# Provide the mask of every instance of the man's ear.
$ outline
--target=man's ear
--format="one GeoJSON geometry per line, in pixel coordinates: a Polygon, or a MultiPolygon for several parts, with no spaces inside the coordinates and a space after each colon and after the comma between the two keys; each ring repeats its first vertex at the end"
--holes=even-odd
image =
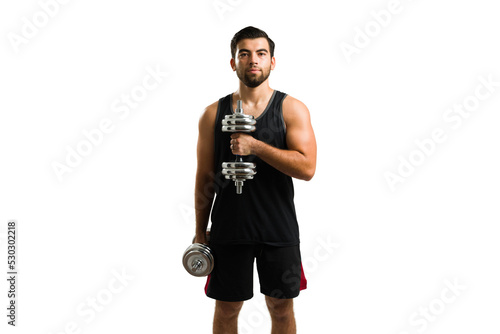
{"type": "Polygon", "coordinates": [[[276,61],[274,55],[271,59],[271,70],[274,70],[276,63],[276,61]]]}
{"type": "Polygon", "coordinates": [[[233,70],[234,71],[236,70],[236,66],[234,58],[231,58],[230,63],[231,67],[233,70]]]}

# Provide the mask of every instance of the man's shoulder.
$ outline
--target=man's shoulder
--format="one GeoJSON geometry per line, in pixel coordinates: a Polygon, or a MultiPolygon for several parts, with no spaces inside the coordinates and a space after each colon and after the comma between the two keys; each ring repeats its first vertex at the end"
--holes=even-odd
{"type": "Polygon", "coordinates": [[[218,99],[217,101],[216,101],[209,105],[205,108],[204,112],[212,113],[216,112],[218,107],[219,101],[218,99]]]}
{"type": "Polygon", "coordinates": [[[302,114],[304,113],[309,114],[308,108],[307,107],[304,103],[296,98],[292,96],[288,95],[284,98],[283,103],[283,110],[284,116],[289,115],[302,114]]]}
{"type": "Polygon", "coordinates": [[[219,99],[206,107],[204,111],[210,113],[215,114],[217,111],[219,104],[222,100],[228,100],[226,99],[232,95],[232,93],[230,93],[219,99]]]}
{"type": "Polygon", "coordinates": [[[200,117],[199,124],[202,127],[211,127],[215,124],[215,120],[217,115],[218,105],[219,101],[216,101],[205,108],[200,117]]]}

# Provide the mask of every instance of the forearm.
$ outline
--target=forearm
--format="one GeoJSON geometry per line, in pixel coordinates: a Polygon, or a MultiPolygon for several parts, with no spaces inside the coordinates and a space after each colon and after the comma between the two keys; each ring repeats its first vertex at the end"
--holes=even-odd
{"type": "Polygon", "coordinates": [[[214,196],[213,187],[214,178],[207,176],[196,176],[195,193],[195,206],[196,228],[196,235],[204,235],[206,231],[208,225],[211,209],[212,204],[214,196]]]}
{"type": "Polygon", "coordinates": [[[281,172],[291,177],[308,181],[314,176],[315,168],[308,157],[299,151],[279,149],[256,139],[253,146],[253,154],[254,154],[267,163],[281,172]]]}

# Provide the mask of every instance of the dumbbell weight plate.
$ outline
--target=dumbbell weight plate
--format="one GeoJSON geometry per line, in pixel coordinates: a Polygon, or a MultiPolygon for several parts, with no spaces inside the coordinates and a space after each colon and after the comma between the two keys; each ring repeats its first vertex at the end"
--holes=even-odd
{"type": "Polygon", "coordinates": [[[255,164],[251,162],[235,161],[233,162],[223,162],[222,164],[222,168],[256,168],[256,166],[255,164]]]}
{"type": "Polygon", "coordinates": [[[223,169],[223,175],[230,176],[235,176],[248,177],[252,177],[257,173],[252,169],[243,169],[239,168],[241,169],[223,169]]]}
{"type": "Polygon", "coordinates": [[[194,243],[188,247],[184,253],[183,258],[183,265],[187,272],[192,275],[198,277],[207,276],[213,270],[214,264],[214,260],[213,256],[209,247],[203,244],[198,243],[194,243]]]}
{"type": "Polygon", "coordinates": [[[241,113],[237,112],[239,113],[236,113],[225,115],[224,119],[226,120],[231,119],[250,119],[254,120],[255,119],[254,116],[247,114],[241,113]]]}
{"type": "Polygon", "coordinates": [[[256,130],[255,126],[251,125],[226,125],[222,126],[222,131],[225,132],[252,132],[256,130]]]}
{"type": "Polygon", "coordinates": [[[236,181],[240,181],[251,180],[254,178],[253,175],[225,175],[225,179],[236,181]]]}
{"type": "Polygon", "coordinates": [[[226,118],[222,120],[222,125],[254,125],[256,124],[256,120],[252,117],[226,117],[226,118]]]}
{"type": "Polygon", "coordinates": [[[257,172],[255,171],[256,165],[250,162],[237,161],[235,162],[222,162],[222,174],[226,176],[226,178],[230,178],[232,176],[236,176],[245,178],[252,179],[257,172]]]}
{"type": "Polygon", "coordinates": [[[258,173],[254,173],[238,171],[227,171],[227,170],[221,173],[229,180],[232,179],[242,179],[253,180],[253,176],[258,173]]]}

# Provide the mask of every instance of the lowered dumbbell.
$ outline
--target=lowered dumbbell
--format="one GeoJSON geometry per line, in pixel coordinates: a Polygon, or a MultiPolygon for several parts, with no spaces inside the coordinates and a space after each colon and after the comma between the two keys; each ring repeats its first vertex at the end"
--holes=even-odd
{"type": "MultiPolygon", "coordinates": [[[[214,264],[214,258],[212,253],[210,249],[207,245],[199,243],[194,243],[195,238],[194,236],[193,242],[185,251],[183,255],[183,265],[187,272],[192,275],[198,277],[207,276],[213,270],[214,264]]],[[[207,230],[207,243],[210,239],[210,232],[211,231],[207,230]]]]}
{"type": "MultiPolygon", "coordinates": [[[[241,156],[237,155],[235,162],[222,162],[222,172],[226,179],[232,179],[235,183],[237,194],[241,194],[244,181],[249,179],[253,179],[253,177],[256,173],[255,169],[256,165],[250,162],[244,162],[241,156]]],[[[222,131],[234,133],[240,132],[249,133],[255,131],[256,129],[255,125],[256,121],[253,116],[243,114],[242,101],[238,99],[237,103],[237,107],[234,114],[226,115],[222,122],[222,131]]]]}

